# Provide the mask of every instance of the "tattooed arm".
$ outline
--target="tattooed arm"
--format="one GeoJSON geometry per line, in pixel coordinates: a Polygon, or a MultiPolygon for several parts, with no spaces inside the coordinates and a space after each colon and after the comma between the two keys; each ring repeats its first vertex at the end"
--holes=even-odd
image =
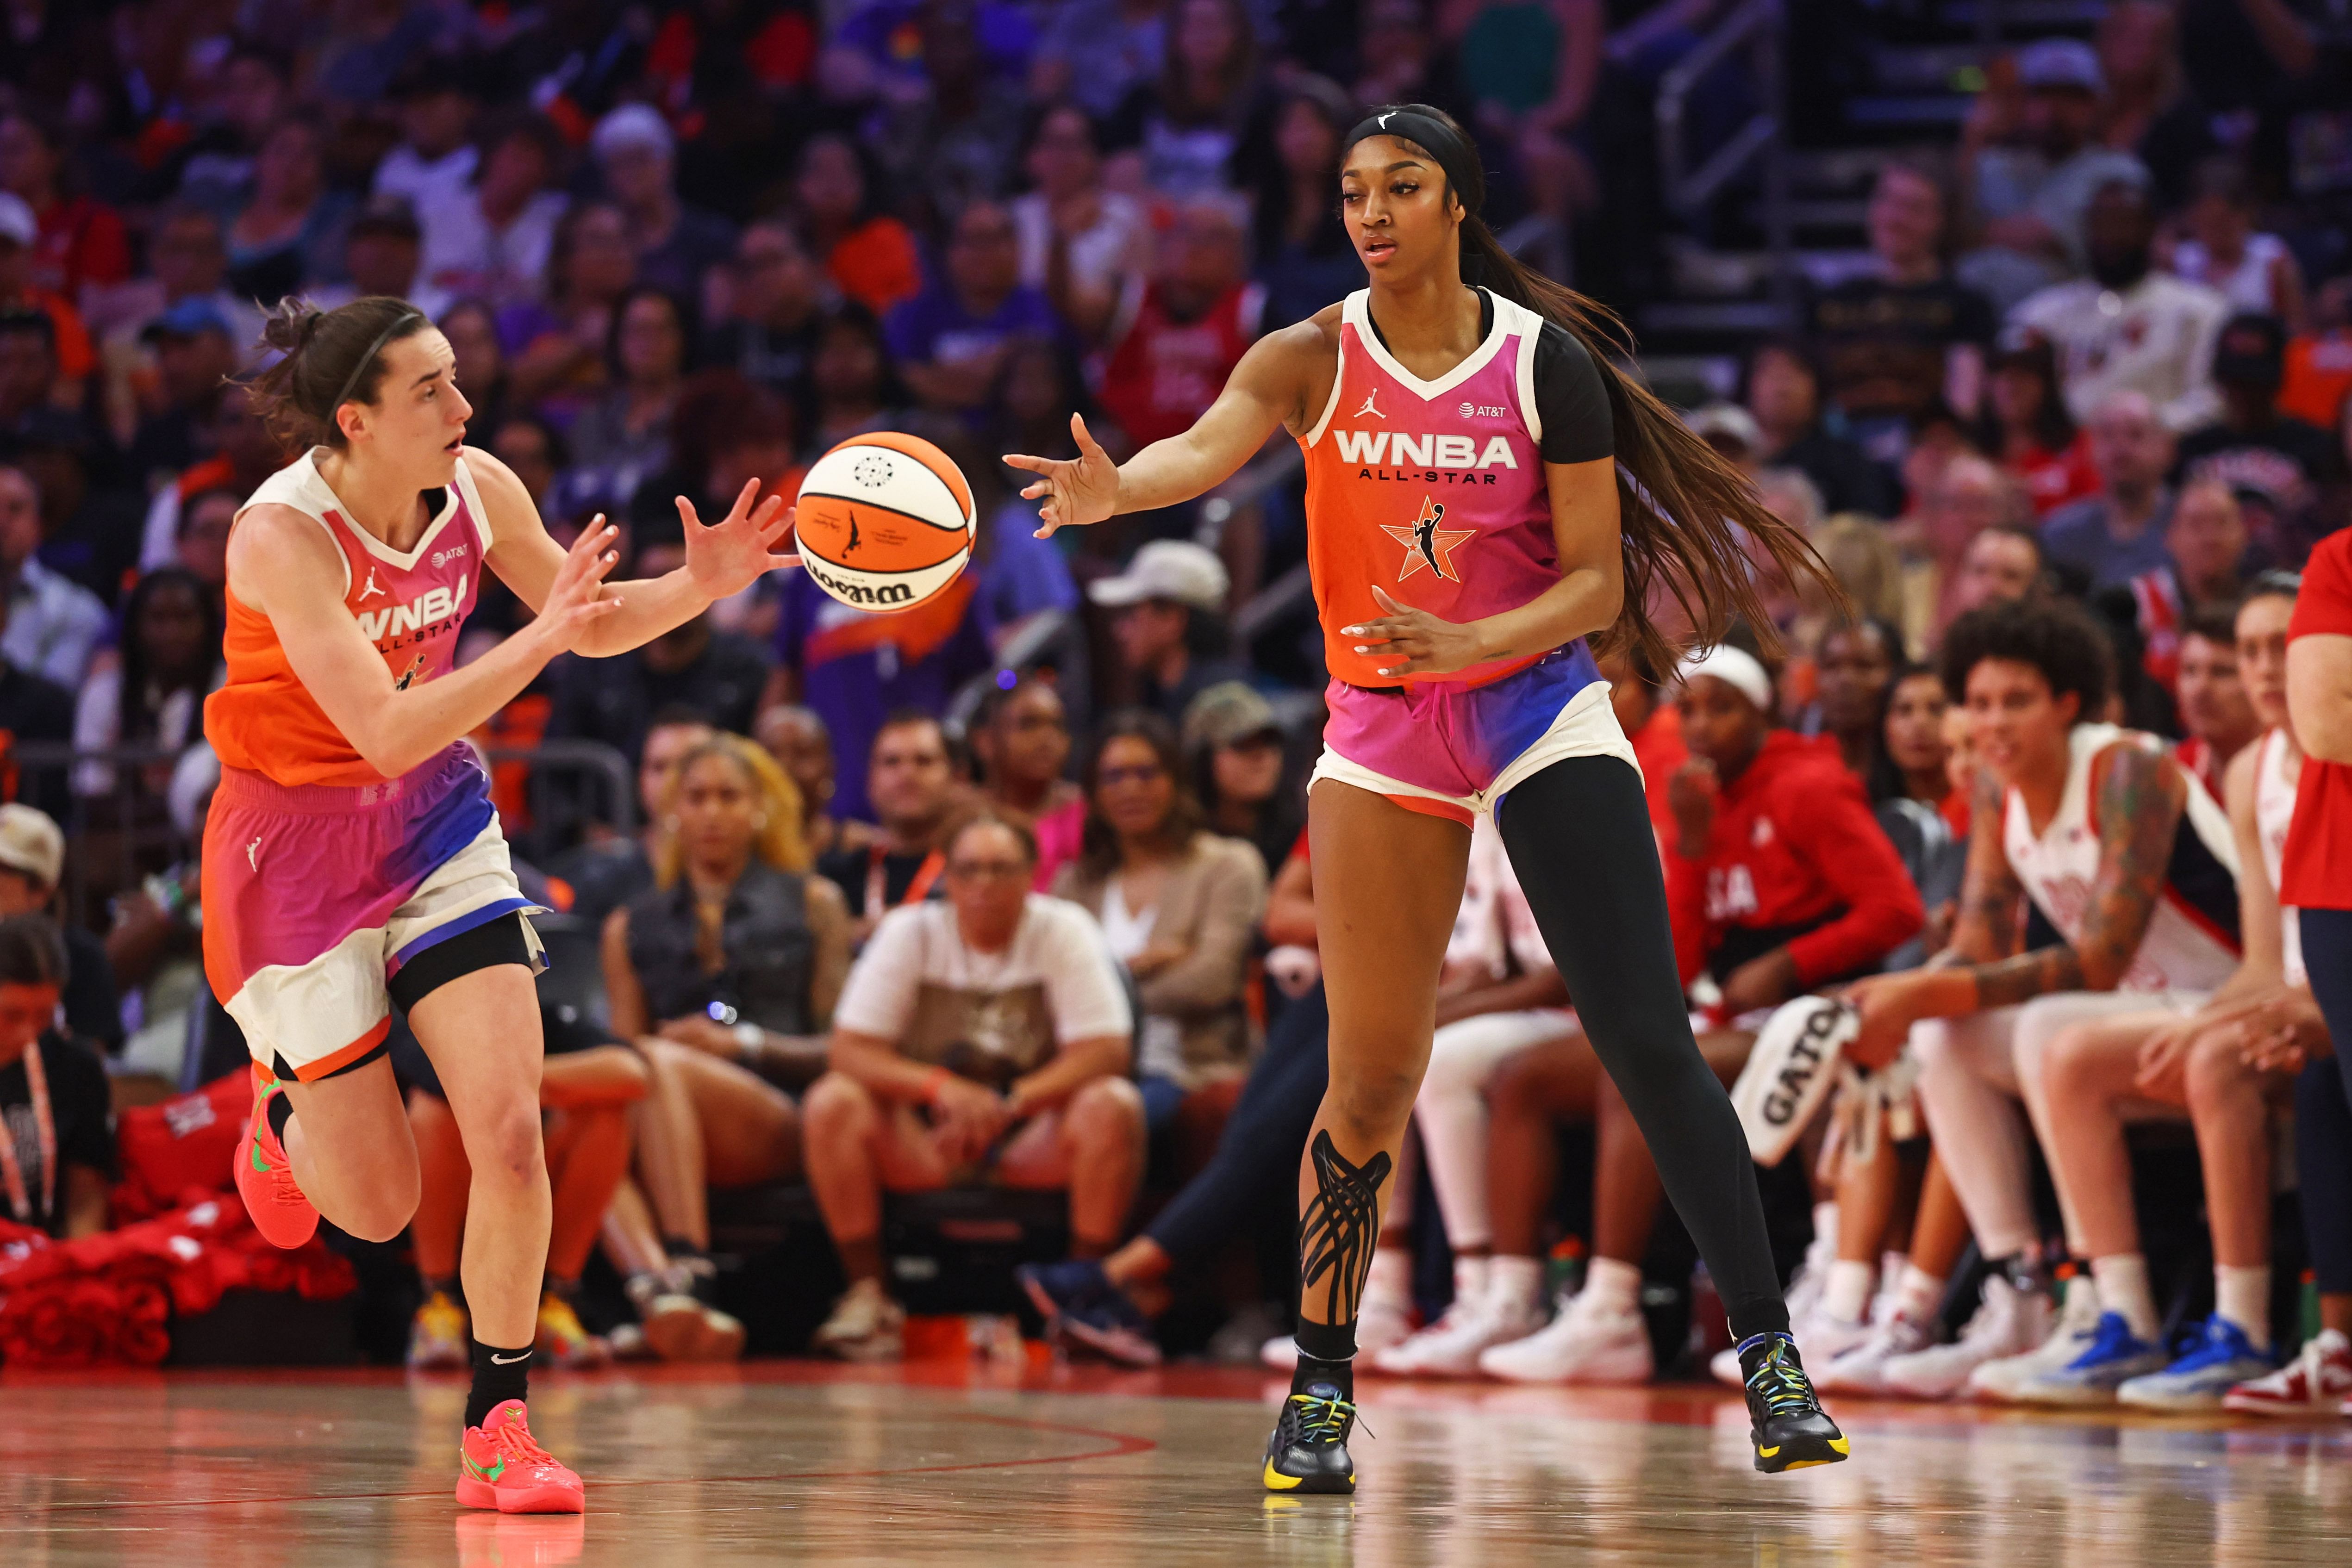
{"type": "Polygon", "coordinates": [[[2016,953],[2024,891],[2009,862],[2003,840],[2007,792],[1989,769],[1979,769],[1972,787],[1970,835],[1958,913],[1948,946],[1930,960],[1928,967],[1938,969],[1990,963],[2016,953]]]}

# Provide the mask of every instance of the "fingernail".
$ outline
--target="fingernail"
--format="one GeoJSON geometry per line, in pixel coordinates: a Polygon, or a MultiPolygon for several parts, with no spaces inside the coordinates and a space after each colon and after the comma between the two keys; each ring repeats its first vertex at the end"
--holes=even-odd
{"type": "Polygon", "coordinates": [[[1370,652],[1369,645],[1361,644],[1356,644],[1353,650],[1357,654],[1367,654],[1370,652]]]}

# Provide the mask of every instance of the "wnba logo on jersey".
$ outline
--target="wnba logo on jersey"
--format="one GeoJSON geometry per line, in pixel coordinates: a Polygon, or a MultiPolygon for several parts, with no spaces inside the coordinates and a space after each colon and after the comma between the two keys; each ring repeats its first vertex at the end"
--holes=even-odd
{"type": "Polygon", "coordinates": [[[462,573],[454,588],[442,584],[403,604],[380,610],[359,612],[357,616],[362,634],[372,643],[381,643],[388,637],[394,639],[424,629],[461,612],[465,604],[468,578],[462,573]]]}
{"type": "Polygon", "coordinates": [[[1508,439],[1499,434],[1490,437],[1482,448],[1473,436],[1457,434],[1411,434],[1400,432],[1336,430],[1331,433],[1341,461],[1354,464],[1451,470],[1482,470],[1497,466],[1516,471],[1519,466],[1508,439]]]}

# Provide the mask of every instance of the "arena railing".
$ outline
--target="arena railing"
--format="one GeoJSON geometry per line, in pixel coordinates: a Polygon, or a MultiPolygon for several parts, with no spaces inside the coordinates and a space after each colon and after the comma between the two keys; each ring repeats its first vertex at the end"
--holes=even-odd
{"type": "Polygon", "coordinates": [[[1686,56],[1662,78],[1654,105],[1662,184],[1667,206],[1686,222],[1697,222],[1718,195],[1753,167],[1760,172],[1761,222],[1771,262],[1773,298],[1785,308],[1794,304],[1793,246],[1785,110],[1786,82],[1782,47],[1786,18],[1783,0],[1743,0],[1686,56]],[[1747,53],[1759,94],[1759,110],[1718,146],[1700,159],[1689,143],[1687,110],[1693,98],[1717,66],[1742,50],[1747,53]]]}

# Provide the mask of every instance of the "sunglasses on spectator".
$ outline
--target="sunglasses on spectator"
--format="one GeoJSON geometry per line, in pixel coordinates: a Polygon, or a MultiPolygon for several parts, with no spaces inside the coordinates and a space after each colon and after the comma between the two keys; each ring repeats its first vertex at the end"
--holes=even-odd
{"type": "Polygon", "coordinates": [[[1110,788],[1128,783],[1150,783],[1158,781],[1166,776],[1166,770],[1155,763],[1121,768],[1106,768],[1098,773],[1098,785],[1102,788],[1110,788]]]}

